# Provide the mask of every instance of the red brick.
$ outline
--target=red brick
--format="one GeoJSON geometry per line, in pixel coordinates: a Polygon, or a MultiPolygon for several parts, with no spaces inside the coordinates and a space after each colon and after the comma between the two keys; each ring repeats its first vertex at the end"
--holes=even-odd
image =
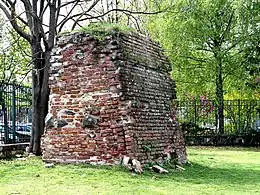
{"type": "Polygon", "coordinates": [[[118,50],[112,50],[105,54],[100,52],[104,46],[107,51],[110,46],[104,45],[112,41],[110,37],[104,42],[86,37],[86,41],[68,47],[64,46],[59,62],[61,66],[53,66],[50,72],[50,86],[52,98],[49,103],[50,105],[50,111],[55,119],[62,119],[56,114],[62,109],[67,109],[72,110],[77,114],[61,116],[70,124],[62,128],[50,128],[45,131],[45,135],[42,139],[43,145],[43,159],[51,158],[62,161],[67,159],[74,160],[86,160],[90,161],[91,157],[98,156],[98,159],[93,161],[103,161],[109,163],[113,163],[124,155],[134,157],[143,162],[149,162],[143,148],[144,145],[153,146],[149,158],[153,159],[155,156],[162,155],[164,149],[170,145],[174,146],[178,154],[185,154],[185,149],[183,136],[181,131],[175,123],[170,123],[168,116],[170,116],[175,120],[175,110],[166,110],[162,108],[169,106],[164,104],[170,101],[166,98],[174,96],[174,86],[167,72],[164,67],[169,65],[166,57],[161,56],[155,59],[155,54],[162,49],[149,40],[137,35],[130,35],[116,41],[121,42],[118,50]],[[81,125],[84,118],[84,114],[94,115],[97,119],[97,124],[93,127],[89,127],[83,128],[81,125]],[[143,63],[133,63],[129,57],[131,55],[146,59],[143,63]],[[84,53],[84,59],[80,60],[75,58],[75,53],[78,48],[84,53]],[[54,73],[58,71],[63,72],[58,79],[54,73]],[[121,50],[128,51],[130,47],[131,51],[126,55],[121,50]],[[153,47],[146,47],[146,45],[153,45],[153,47]],[[48,147],[52,145],[55,147],[48,149],[48,147]],[[162,67],[158,68],[160,63],[162,67]],[[156,60],[156,64],[152,63],[156,60]]]}

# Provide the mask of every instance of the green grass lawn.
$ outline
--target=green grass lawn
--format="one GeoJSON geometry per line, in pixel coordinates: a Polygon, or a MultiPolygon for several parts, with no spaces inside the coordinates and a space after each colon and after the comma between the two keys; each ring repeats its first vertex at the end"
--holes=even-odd
{"type": "Polygon", "coordinates": [[[45,168],[41,160],[37,158],[24,161],[18,160],[6,161],[4,160],[0,161],[0,195],[10,194],[21,194],[25,195],[29,194],[72,195],[77,194],[81,195],[88,194],[114,194],[118,195],[125,194],[156,194],[172,194],[176,195],[181,194],[185,194],[189,195],[196,194],[220,194],[235,195],[239,194],[243,195],[248,194],[253,195],[260,194],[260,149],[228,148],[189,147],[187,151],[189,160],[193,166],[185,167],[186,171],[171,170],[171,173],[165,175],[157,174],[147,170],[141,175],[132,175],[127,171],[118,167],[96,167],[88,165],[57,165],[53,168],[45,168]]]}

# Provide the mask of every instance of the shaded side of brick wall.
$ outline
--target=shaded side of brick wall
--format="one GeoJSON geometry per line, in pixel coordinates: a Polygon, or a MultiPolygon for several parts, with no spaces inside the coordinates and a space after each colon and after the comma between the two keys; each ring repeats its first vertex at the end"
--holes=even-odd
{"type": "Polygon", "coordinates": [[[176,87],[174,82],[170,77],[169,71],[171,70],[171,66],[162,49],[159,45],[148,38],[138,34],[131,33],[131,34],[121,36],[121,42],[127,61],[122,69],[120,74],[122,83],[123,97],[130,102],[131,108],[130,114],[133,121],[132,135],[134,139],[133,150],[139,160],[146,163],[155,160],[163,155],[164,151],[170,148],[175,151],[180,161],[186,163],[186,154],[185,145],[182,132],[177,123],[175,111],[173,105],[173,101],[176,97],[176,87]]]}

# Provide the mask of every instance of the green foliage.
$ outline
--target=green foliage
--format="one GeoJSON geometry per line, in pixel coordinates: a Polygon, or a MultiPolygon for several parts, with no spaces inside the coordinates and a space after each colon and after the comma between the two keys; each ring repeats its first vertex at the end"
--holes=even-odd
{"type": "Polygon", "coordinates": [[[30,62],[30,47],[27,41],[26,41],[17,34],[14,30],[9,28],[7,25],[3,25],[2,28],[0,39],[0,50],[1,48],[0,55],[0,82],[14,82],[18,83],[23,82],[23,84],[31,85],[30,81],[30,77],[27,75],[29,74],[31,69],[30,62]]]}
{"type": "MultiPolygon", "coordinates": [[[[249,71],[253,69],[252,63],[257,61],[259,68],[259,62],[256,58],[257,45],[259,45],[259,10],[259,6],[252,1],[204,0],[186,1],[180,0],[175,2],[175,6],[167,13],[151,17],[147,25],[153,37],[161,42],[174,66],[172,75],[176,81],[178,94],[178,99],[186,99],[187,97],[196,96],[203,94],[211,98],[215,97],[218,72],[222,72],[224,94],[226,98],[230,97],[234,93],[238,93],[248,97],[256,97],[259,89],[255,84],[254,88],[248,85],[253,82],[257,76],[257,70],[254,71],[254,75],[250,76],[249,71]]],[[[164,5],[170,4],[170,1],[165,0],[164,5]]]]}
{"type": "MultiPolygon", "coordinates": [[[[93,36],[99,40],[102,41],[104,38],[105,37],[113,34],[119,32],[126,33],[135,31],[136,30],[127,26],[122,25],[114,23],[107,23],[99,22],[97,23],[92,23],[89,25],[85,27],[83,27],[77,30],[76,32],[84,32],[89,34],[93,36]]],[[[67,33],[69,32],[64,32],[67,33]]]]}

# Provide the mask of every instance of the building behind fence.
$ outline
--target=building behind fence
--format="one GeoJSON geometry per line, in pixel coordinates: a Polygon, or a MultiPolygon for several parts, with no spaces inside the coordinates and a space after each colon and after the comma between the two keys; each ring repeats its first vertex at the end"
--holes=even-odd
{"type": "Polygon", "coordinates": [[[0,83],[0,144],[6,144],[22,142],[28,142],[30,138],[31,131],[32,125],[31,126],[32,118],[32,93],[31,88],[15,84],[0,83]]]}
{"type": "Polygon", "coordinates": [[[216,101],[212,100],[194,100],[192,101],[175,101],[178,119],[184,131],[186,136],[186,140],[188,144],[204,144],[229,145],[233,144],[246,145],[260,145],[260,100],[228,100],[224,101],[224,133],[220,133],[218,129],[218,123],[217,108],[216,101]]]}

